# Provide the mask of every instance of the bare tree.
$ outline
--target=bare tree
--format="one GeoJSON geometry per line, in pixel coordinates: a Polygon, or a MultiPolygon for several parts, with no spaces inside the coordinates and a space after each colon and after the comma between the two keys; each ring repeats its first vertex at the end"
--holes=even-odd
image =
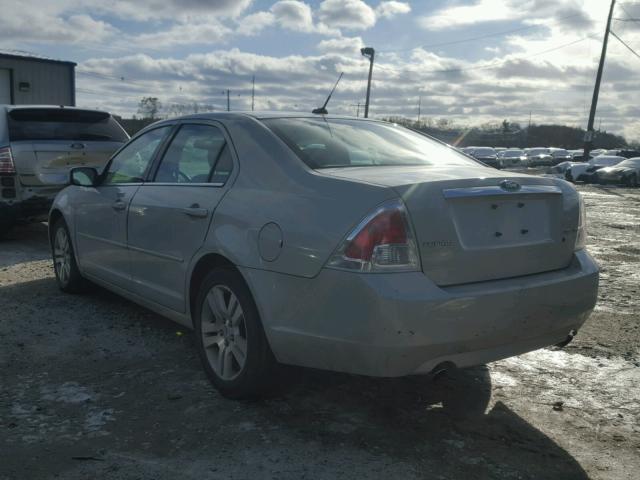
{"type": "Polygon", "coordinates": [[[138,114],[140,114],[142,119],[150,119],[155,120],[158,116],[159,111],[162,109],[162,105],[160,101],[157,97],[143,97],[139,103],[138,108],[138,114]]]}

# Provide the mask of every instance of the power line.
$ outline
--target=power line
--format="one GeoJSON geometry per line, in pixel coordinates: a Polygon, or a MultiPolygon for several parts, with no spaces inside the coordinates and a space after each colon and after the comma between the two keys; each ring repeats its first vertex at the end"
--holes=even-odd
{"type": "Polygon", "coordinates": [[[635,51],[617,35],[615,32],[611,31],[609,32],[628,49],[632,53],[637,57],[640,58],[640,54],[639,54],[635,51]]]}
{"type": "MultiPolygon", "coordinates": [[[[577,40],[535,53],[527,56],[508,59],[484,65],[469,67],[445,69],[429,70],[422,70],[421,73],[450,73],[477,70],[481,70],[495,68],[515,60],[526,60],[541,55],[562,49],[584,41],[588,39],[591,39],[595,36],[591,35],[577,40]]],[[[394,69],[377,64],[377,68],[389,71],[395,71],[394,69]]]]}
{"type": "MultiPolygon", "coordinates": [[[[548,26],[544,24],[539,24],[537,25],[533,25],[507,30],[485,34],[473,37],[450,41],[431,44],[418,45],[418,46],[412,48],[394,49],[390,49],[379,51],[383,53],[400,52],[413,50],[416,48],[433,48],[463,43],[499,36],[535,29],[548,26]]],[[[558,18],[557,21],[560,21],[581,15],[582,14],[574,14],[558,18]]]]}

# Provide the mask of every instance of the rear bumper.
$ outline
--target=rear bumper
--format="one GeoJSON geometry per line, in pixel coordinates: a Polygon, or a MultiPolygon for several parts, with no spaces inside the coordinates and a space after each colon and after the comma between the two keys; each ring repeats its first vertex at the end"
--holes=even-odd
{"type": "Polygon", "coordinates": [[[15,193],[12,198],[0,198],[0,224],[11,224],[24,219],[46,219],[49,210],[60,188],[54,187],[27,187],[17,184],[12,189],[15,193]]]}
{"type": "Polygon", "coordinates": [[[598,284],[598,267],[585,250],[576,253],[570,266],[564,270],[510,279],[443,288],[437,287],[421,272],[396,274],[357,274],[326,269],[312,280],[257,270],[244,269],[243,273],[256,299],[270,344],[277,359],[283,363],[374,376],[398,376],[427,373],[442,362],[451,362],[461,367],[485,363],[562,342],[572,330],[578,330],[595,307],[598,284]]]}

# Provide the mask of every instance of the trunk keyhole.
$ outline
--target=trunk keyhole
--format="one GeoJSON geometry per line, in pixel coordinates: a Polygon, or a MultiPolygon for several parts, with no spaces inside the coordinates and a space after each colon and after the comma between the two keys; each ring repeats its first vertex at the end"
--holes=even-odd
{"type": "Polygon", "coordinates": [[[497,237],[501,237],[503,234],[500,232],[495,232],[495,236],[497,237]]]}

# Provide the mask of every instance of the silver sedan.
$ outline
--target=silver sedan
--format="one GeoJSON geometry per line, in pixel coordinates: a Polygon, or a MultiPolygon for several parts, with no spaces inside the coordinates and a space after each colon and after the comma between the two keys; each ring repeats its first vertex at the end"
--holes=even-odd
{"type": "Polygon", "coordinates": [[[223,394],[235,398],[257,395],[270,385],[278,363],[386,377],[428,373],[444,366],[472,366],[570,340],[595,307],[598,282],[598,268],[585,249],[584,205],[575,189],[563,180],[496,171],[431,138],[390,123],[360,119],[309,115],[213,113],[162,121],[143,130],[114,155],[103,171],[78,167],[71,172],[71,185],[58,195],[50,213],[50,235],[57,281],[64,292],[80,292],[90,280],[195,330],[198,350],[208,377],[223,394]]]}

